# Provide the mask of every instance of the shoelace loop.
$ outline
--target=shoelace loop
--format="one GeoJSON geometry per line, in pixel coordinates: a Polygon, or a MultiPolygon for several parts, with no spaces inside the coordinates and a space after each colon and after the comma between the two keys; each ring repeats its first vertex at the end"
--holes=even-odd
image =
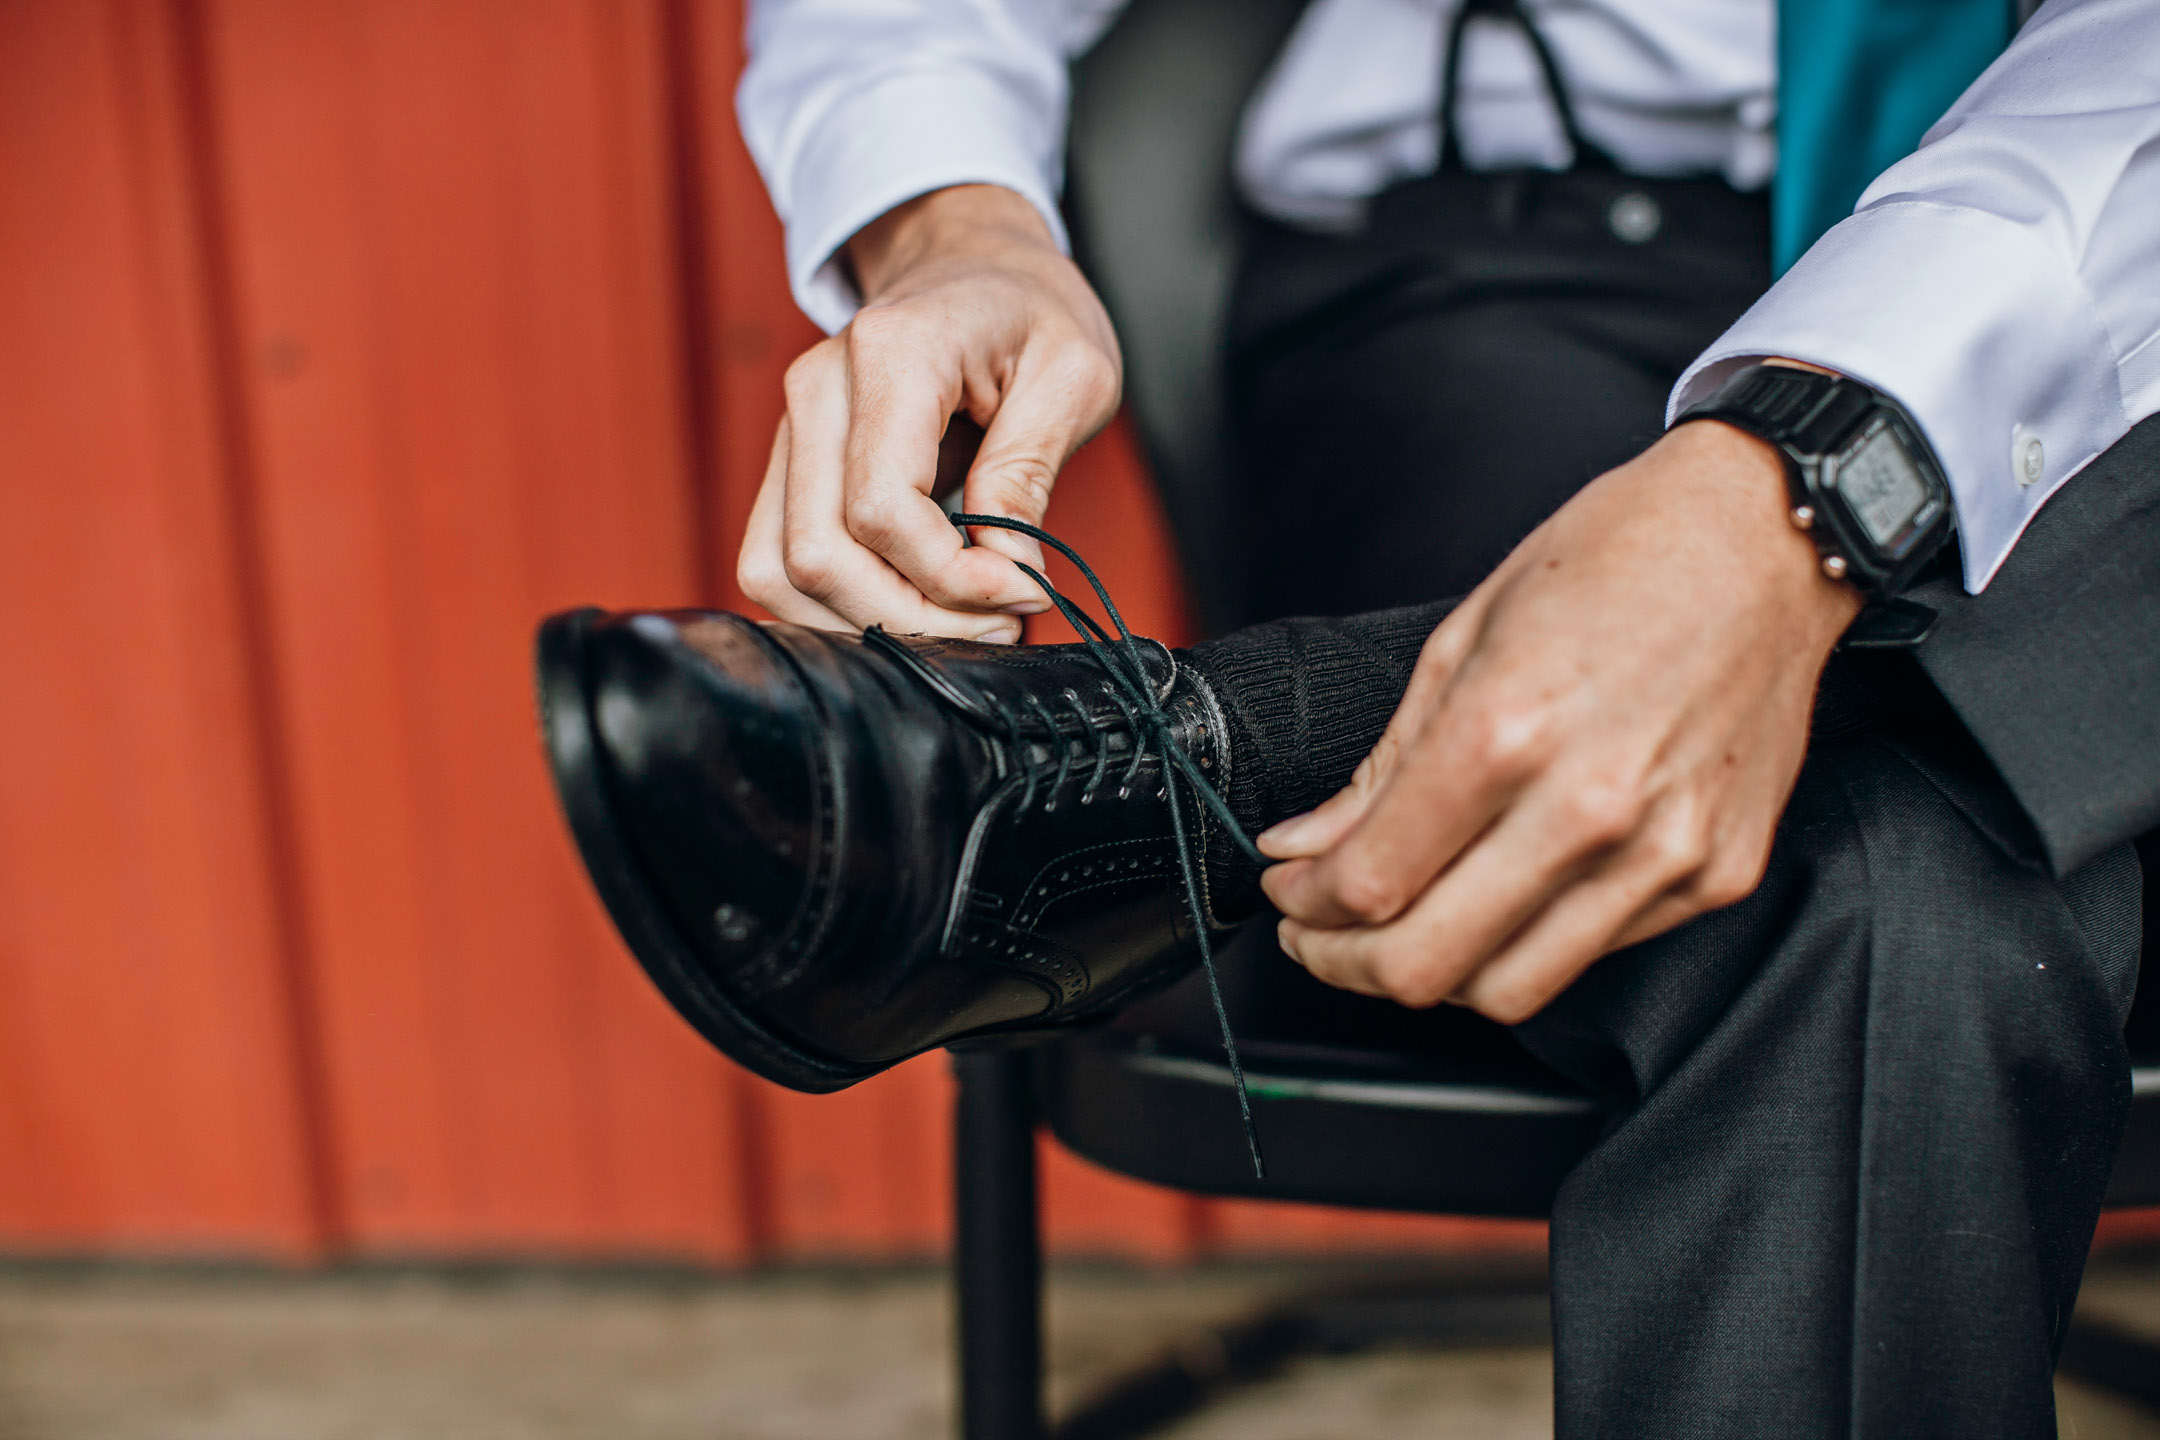
{"type": "MultiPolygon", "coordinates": [[[[1173,718],[1162,709],[1147,678],[1146,652],[1091,567],[1069,546],[1034,525],[1000,516],[956,513],[949,518],[963,532],[972,527],[997,528],[1021,534],[1056,550],[1072,563],[1090,585],[1116,629],[1115,641],[1090,615],[1056,589],[1045,575],[1023,562],[1015,561],[1067,620],[1110,680],[1110,693],[1134,728],[1134,753],[1123,785],[1128,788],[1149,742],[1163,755],[1166,767],[1184,778],[1196,801],[1253,864],[1268,864],[1196,763],[1175,738],[1173,718]]],[[[1219,982],[1195,854],[1178,786],[1166,780],[1164,795],[1169,811],[1183,894],[1194,931],[1233,1084],[1256,1179],[1265,1179],[1265,1170],[1239,1054],[1219,982]]],[[[1058,772],[1052,787],[1051,805],[1070,773],[1071,751],[1047,706],[1030,694],[1059,754],[1058,772]]],[[[1100,782],[1108,753],[1099,747],[1096,767],[1086,791],[1091,795],[1100,782]]],[[[1002,719],[1015,742],[1021,740],[1017,717],[1007,712],[1002,719]]],[[[1029,766],[1022,804],[1032,801],[1035,785],[1034,768],[1029,766]]]]}

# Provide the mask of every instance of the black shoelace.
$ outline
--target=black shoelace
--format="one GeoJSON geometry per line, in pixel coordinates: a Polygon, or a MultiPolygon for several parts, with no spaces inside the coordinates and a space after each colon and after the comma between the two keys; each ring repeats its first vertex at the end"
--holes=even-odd
{"type": "MultiPolygon", "coordinates": [[[[1057,590],[1043,574],[1022,562],[1015,562],[1040,588],[1070,624],[1112,683],[1112,693],[1135,727],[1135,747],[1130,769],[1137,769],[1145,744],[1152,739],[1166,763],[1164,797],[1169,810],[1184,899],[1190,916],[1232,1080],[1256,1179],[1266,1176],[1239,1055],[1219,983],[1196,857],[1178,787],[1169,772],[1183,776],[1197,803],[1212,816],[1248,860],[1263,867],[1267,862],[1192,758],[1175,739],[1172,717],[1162,709],[1147,678],[1144,650],[1091,567],[1073,549],[1034,525],[998,516],[958,513],[950,517],[957,528],[986,527],[1017,532],[1051,547],[1071,561],[1093,589],[1118,633],[1115,640],[1089,614],[1057,590]]],[[[1095,781],[1100,781],[1105,757],[1099,756],[1095,781]]],[[[1060,785],[1066,775],[1061,758],[1060,785]]]]}

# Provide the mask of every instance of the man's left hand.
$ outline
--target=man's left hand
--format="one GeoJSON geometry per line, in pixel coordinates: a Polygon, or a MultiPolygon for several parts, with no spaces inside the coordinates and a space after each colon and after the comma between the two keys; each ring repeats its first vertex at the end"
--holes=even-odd
{"type": "Polygon", "coordinates": [[[1259,837],[1274,865],[1264,876],[1286,950],[1324,982],[1420,1007],[1452,999],[1507,1024],[1532,1016],[1601,956],[1746,896],[1760,881],[1777,821],[1799,772],[1819,674],[1862,601],[1851,587],[1824,578],[1813,545],[1790,524],[1781,460],[1764,441],[1707,420],[1677,427],[1639,458],[1598,478],[1538,529],[1433,633],[1386,734],[1341,794],[1259,837]]]}

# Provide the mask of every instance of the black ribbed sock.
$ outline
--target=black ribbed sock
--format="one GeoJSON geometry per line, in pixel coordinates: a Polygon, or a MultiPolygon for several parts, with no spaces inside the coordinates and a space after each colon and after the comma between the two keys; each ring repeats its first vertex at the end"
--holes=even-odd
{"type": "MultiPolygon", "coordinates": [[[[1233,814],[1250,834],[1310,809],[1341,789],[1380,737],[1404,692],[1423,643],[1456,602],[1452,600],[1341,618],[1290,619],[1258,625],[1179,654],[1215,691],[1230,727],[1230,783],[1225,798],[1233,814]]],[[[1209,846],[1209,865],[1218,915],[1230,920],[1257,907],[1256,873],[1221,847],[1209,846]]]]}

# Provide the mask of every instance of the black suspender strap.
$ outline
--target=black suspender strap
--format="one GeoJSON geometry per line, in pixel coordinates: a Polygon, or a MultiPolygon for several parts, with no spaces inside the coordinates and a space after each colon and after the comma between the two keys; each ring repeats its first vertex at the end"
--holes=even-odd
{"type": "Polygon", "coordinates": [[[1516,0],[1462,0],[1447,31],[1437,119],[1441,130],[1438,169],[1465,168],[1458,138],[1459,78],[1462,43],[1468,21],[1475,16],[1516,23],[1532,47],[1566,137],[1573,151],[1572,168],[1618,170],[1614,157],[1590,140],[1581,131],[1567,90],[1554,57],[1535,23],[1516,0]]]}

